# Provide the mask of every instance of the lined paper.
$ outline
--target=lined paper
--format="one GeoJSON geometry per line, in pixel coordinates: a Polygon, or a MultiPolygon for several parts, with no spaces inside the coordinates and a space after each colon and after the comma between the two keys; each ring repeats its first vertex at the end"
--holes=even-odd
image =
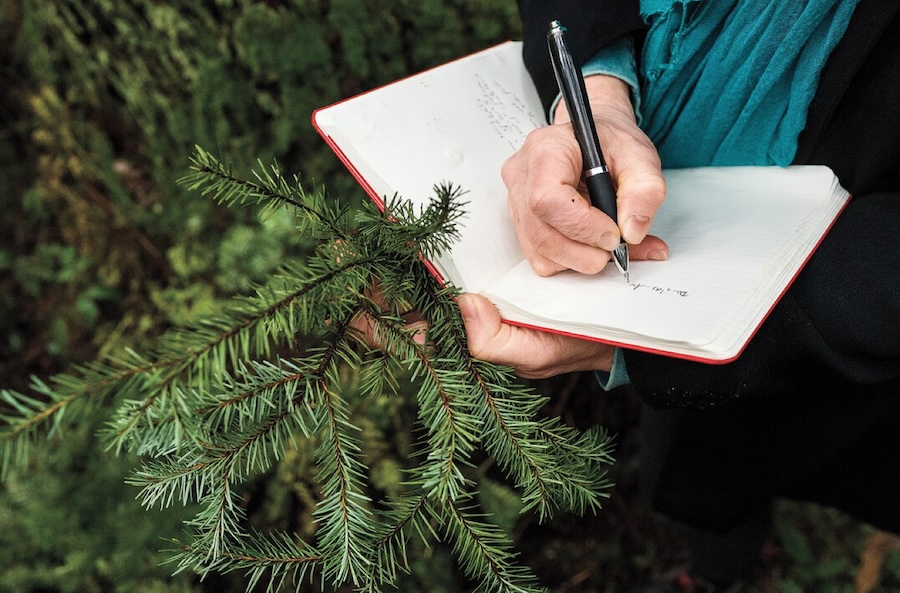
{"type": "Polygon", "coordinates": [[[824,167],[734,167],[666,171],[668,196],[656,219],[652,231],[668,242],[671,256],[667,262],[632,262],[630,284],[611,266],[594,276],[568,272],[552,278],[539,278],[524,261],[485,290],[485,295],[497,304],[506,318],[532,325],[550,325],[565,331],[643,346],[676,349],[685,354],[703,349],[728,357],[746,339],[797,272],[845,202],[846,192],[835,192],[833,172],[824,167]]]}

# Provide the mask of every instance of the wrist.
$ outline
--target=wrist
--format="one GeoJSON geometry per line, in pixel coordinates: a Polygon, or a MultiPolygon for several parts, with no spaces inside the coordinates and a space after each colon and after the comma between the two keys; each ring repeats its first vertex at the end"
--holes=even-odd
{"type": "MultiPolygon", "coordinates": [[[[596,74],[585,77],[585,86],[592,111],[596,118],[598,114],[623,116],[635,122],[634,110],[631,99],[631,88],[627,82],[616,76],[601,74],[596,74]]],[[[564,101],[560,101],[556,107],[554,114],[553,123],[558,124],[568,123],[570,119],[564,101]]]]}

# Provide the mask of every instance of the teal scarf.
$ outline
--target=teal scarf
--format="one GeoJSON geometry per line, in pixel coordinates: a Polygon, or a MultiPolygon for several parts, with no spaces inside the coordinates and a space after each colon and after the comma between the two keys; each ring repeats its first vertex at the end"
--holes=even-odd
{"type": "Polygon", "coordinates": [[[805,126],[807,110],[814,95],[822,66],[845,31],[858,0],[641,0],[641,13],[649,25],[642,63],[644,83],[641,105],[643,128],[656,144],[665,167],[716,165],[789,165],[794,158],[798,136],[805,126]]]}

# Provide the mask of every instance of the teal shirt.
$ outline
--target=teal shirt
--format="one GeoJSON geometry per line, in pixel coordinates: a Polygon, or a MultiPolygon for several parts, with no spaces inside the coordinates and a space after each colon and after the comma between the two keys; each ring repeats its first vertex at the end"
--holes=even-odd
{"type": "MultiPolygon", "coordinates": [[[[845,31],[858,0],[641,0],[641,13],[648,27],[639,73],[630,39],[621,40],[596,54],[582,66],[584,75],[605,74],[622,78],[631,88],[638,123],[656,145],[664,168],[742,165],[790,165],[796,152],[798,138],[806,123],[806,116],[817,87],[821,68],[845,31]]],[[[629,382],[623,354],[617,348],[611,373],[596,373],[603,387],[607,390],[629,382]]]]}

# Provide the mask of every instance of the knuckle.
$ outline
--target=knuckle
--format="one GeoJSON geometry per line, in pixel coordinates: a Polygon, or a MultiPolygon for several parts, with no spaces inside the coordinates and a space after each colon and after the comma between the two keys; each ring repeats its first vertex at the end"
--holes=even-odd
{"type": "Polygon", "coordinates": [[[528,202],[530,210],[540,217],[543,217],[555,210],[554,203],[554,196],[548,191],[543,191],[539,192],[530,193],[528,202]]]}
{"type": "Polygon", "coordinates": [[[545,277],[553,276],[561,270],[556,263],[542,256],[534,255],[528,258],[528,260],[533,270],[538,276],[545,277]]]}
{"type": "Polygon", "coordinates": [[[519,177],[520,161],[521,159],[520,152],[516,152],[502,163],[500,173],[503,181],[507,188],[511,188],[517,181],[519,177]]]}

